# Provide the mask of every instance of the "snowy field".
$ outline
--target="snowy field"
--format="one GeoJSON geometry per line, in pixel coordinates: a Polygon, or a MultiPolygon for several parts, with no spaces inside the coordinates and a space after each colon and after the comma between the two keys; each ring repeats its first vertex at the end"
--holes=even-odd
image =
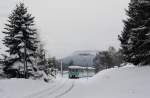
{"type": "Polygon", "coordinates": [[[0,98],[150,98],[150,92],[149,94],[150,88],[150,84],[149,86],[150,80],[150,67],[138,67],[128,66],[130,67],[114,68],[105,70],[100,72],[96,75],[93,77],[88,79],[86,78],[82,79],[70,80],[66,78],[62,78],[58,77],[54,80],[53,80],[48,83],[46,83],[40,80],[30,80],[16,79],[4,80],[0,80],[0,98]]]}

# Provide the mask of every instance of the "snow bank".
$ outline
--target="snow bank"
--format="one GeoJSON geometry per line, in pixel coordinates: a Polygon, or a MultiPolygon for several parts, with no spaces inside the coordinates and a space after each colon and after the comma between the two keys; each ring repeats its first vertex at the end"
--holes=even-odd
{"type": "Polygon", "coordinates": [[[41,80],[37,80],[23,79],[6,79],[4,80],[0,80],[0,98],[26,98],[27,95],[30,95],[44,90],[51,87],[53,85],[59,81],[62,81],[58,79],[54,80],[52,80],[48,83],[45,82],[41,80]]]}
{"type": "Polygon", "coordinates": [[[149,98],[150,94],[149,92],[150,90],[150,85],[149,87],[150,79],[150,67],[126,67],[124,68],[114,68],[105,70],[100,72],[92,78],[91,79],[83,80],[79,82],[76,82],[75,86],[72,91],[60,98],[149,98]]]}
{"type": "Polygon", "coordinates": [[[130,63],[126,64],[121,64],[126,66],[122,66],[122,68],[125,68],[134,67],[136,66],[130,63]]]}

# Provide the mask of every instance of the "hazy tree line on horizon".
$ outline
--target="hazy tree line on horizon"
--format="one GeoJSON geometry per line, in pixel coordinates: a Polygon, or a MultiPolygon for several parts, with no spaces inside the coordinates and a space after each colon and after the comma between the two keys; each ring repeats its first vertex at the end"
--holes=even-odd
{"type": "Polygon", "coordinates": [[[95,57],[93,61],[94,65],[93,65],[95,68],[96,73],[102,70],[115,67],[116,66],[121,67],[119,66],[123,63],[123,59],[122,54],[120,49],[118,50],[117,51],[114,47],[110,46],[108,49],[108,50],[98,52],[95,57]]]}

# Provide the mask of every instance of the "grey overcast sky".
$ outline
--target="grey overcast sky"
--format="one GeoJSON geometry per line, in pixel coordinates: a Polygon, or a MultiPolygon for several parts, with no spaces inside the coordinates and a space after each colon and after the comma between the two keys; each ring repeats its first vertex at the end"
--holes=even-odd
{"type": "MultiPolygon", "coordinates": [[[[106,49],[110,46],[115,46],[113,47],[119,48],[119,42],[117,38],[118,34],[120,34],[121,30],[123,29],[123,25],[122,20],[126,18],[125,11],[124,9],[128,7],[128,4],[130,0],[23,0],[23,1],[28,8],[30,12],[35,18],[36,22],[36,26],[39,32],[40,32],[41,38],[44,44],[47,51],[51,56],[62,57],[66,56],[77,50],[102,50],[106,49]]],[[[0,31],[2,31],[4,27],[4,23],[6,23],[7,18],[12,9],[14,9],[15,5],[19,0],[0,0],[0,31]]],[[[2,40],[2,34],[0,33],[1,37],[0,37],[2,40]]],[[[1,51],[3,50],[2,48],[1,51]]]]}

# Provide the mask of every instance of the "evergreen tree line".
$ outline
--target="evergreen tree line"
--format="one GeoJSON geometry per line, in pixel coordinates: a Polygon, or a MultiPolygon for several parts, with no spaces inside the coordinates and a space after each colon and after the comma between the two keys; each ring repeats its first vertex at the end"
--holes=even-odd
{"type": "Polygon", "coordinates": [[[96,54],[96,56],[93,61],[94,62],[94,66],[96,70],[96,72],[98,72],[105,69],[111,68],[116,66],[121,67],[119,66],[123,63],[123,59],[122,55],[121,50],[118,50],[118,51],[113,47],[109,47],[109,49],[104,51],[100,51],[100,52],[96,54]]]}
{"type": "MultiPolygon", "coordinates": [[[[46,59],[45,52],[45,51],[41,42],[39,36],[37,29],[35,27],[34,18],[28,11],[24,4],[25,3],[19,3],[9,16],[3,32],[1,32],[5,34],[4,40],[3,38],[3,43],[7,48],[6,53],[7,51],[8,55],[3,55],[4,59],[1,60],[1,64],[5,75],[10,78],[14,77],[19,78],[28,78],[36,75],[33,73],[35,73],[39,70],[41,70],[48,74],[49,72],[48,68],[52,67],[51,66],[50,63],[50,60],[46,59]]],[[[55,62],[53,61],[51,61],[51,62],[55,62]]]]}
{"type": "Polygon", "coordinates": [[[124,22],[124,28],[122,32],[119,36],[119,39],[121,43],[121,49],[125,62],[133,63],[135,65],[140,66],[149,65],[150,63],[150,0],[131,0],[129,4],[128,9],[126,11],[127,16],[128,16],[126,20],[122,21],[124,22]]]}

